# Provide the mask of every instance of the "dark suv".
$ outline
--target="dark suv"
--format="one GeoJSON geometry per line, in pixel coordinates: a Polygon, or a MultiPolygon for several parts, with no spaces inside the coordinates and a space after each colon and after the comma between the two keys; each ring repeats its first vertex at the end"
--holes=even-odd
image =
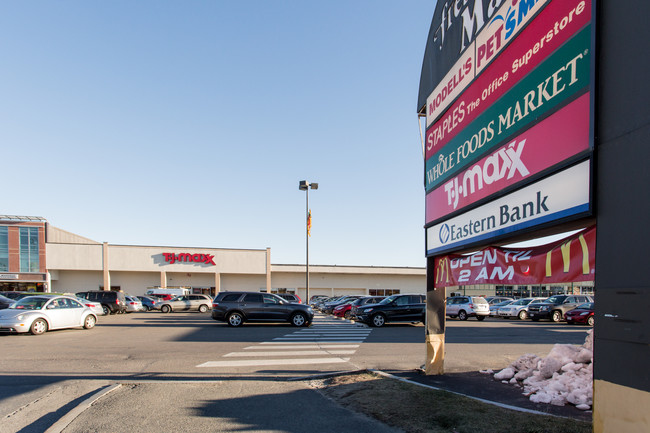
{"type": "Polygon", "coordinates": [[[291,303],[276,295],[267,293],[241,292],[220,292],[212,302],[212,316],[214,320],[227,322],[230,326],[237,327],[248,321],[273,322],[289,322],[295,326],[309,326],[313,319],[314,315],[312,308],[303,304],[291,303]]]}
{"type": "Polygon", "coordinates": [[[78,292],[76,296],[92,301],[100,303],[106,315],[110,314],[123,313],[126,311],[126,300],[124,292],[111,291],[97,290],[96,291],[78,292]]]}
{"type": "Polygon", "coordinates": [[[549,319],[555,322],[558,322],[564,319],[565,313],[586,302],[593,302],[593,298],[591,296],[583,295],[556,295],[550,297],[541,303],[531,304],[528,308],[528,317],[534,321],[542,319],[549,319]]]}
{"type": "Polygon", "coordinates": [[[378,303],[361,307],[357,310],[356,317],[360,321],[379,328],[388,322],[425,322],[426,302],[426,296],[417,294],[401,294],[390,296],[378,303]]]}

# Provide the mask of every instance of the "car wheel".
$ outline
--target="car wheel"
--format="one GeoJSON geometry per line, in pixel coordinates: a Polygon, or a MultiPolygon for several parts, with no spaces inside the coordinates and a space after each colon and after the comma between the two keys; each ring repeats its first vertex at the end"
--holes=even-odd
{"type": "Polygon", "coordinates": [[[105,316],[106,315],[112,314],[111,310],[106,305],[102,305],[102,308],[105,316]]]}
{"type": "Polygon", "coordinates": [[[560,322],[562,319],[562,314],[560,311],[556,310],[552,312],[552,321],[555,322],[560,322]]]}
{"type": "Polygon", "coordinates": [[[592,316],[590,316],[587,320],[587,325],[592,326],[593,328],[595,321],[593,314],[592,316]]]}
{"type": "Polygon", "coordinates": [[[482,321],[487,317],[485,316],[477,315],[476,317],[478,321],[482,321]]]}
{"type": "Polygon", "coordinates": [[[237,327],[243,324],[243,317],[240,313],[236,312],[235,312],[228,314],[228,318],[227,320],[229,325],[233,327],[237,327]]]}
{"type": "Polygon", "coordinates": [[[170,313],[172,310],[170,306],[168,305],[164,305],[161,307],[161,311],[164,313],[170,313]]]}
{"type": "Polygon", "coordinates": [[[460,312],[459,310],[458,316],[459,320],[463,321],[467,320],[468,317],[466,312],[462,310],[460,312]]]}
{"type": "Polygon", "coordinates": [[[302,313],[299,312],[294,314],[291,318],[291,322],[293,326],[300,327],[304,326],[307,324],[307,320],[306,316],[302,313]]]}
{"type": "Polygon", "coordinates": [[[150,307],[145,305],[143,305],[143,311],[147,312],[150,311],[150,307]]]}
{"type": "Polygon", "coordinates": [[[351,315],[352,314],[348,311],[347,310],[344,314],[344,318],[348,320],[350,319],[351,315]]]}
{"type": "Polygon", "coordinates": [[[203,304],[199,306],[199,311],[200,313],[204,313],[208,311],[208,306],[204,304],[203,304]]]}
{"type": "Polygon", "coordinates": [[[384,318],[383,314],[377,314],[372,317],[371,322],[372,326],[377,327],[382,327],[385,323],[385,316],[384,318]]]}
{"type": "Polygon", "coordinates": [[[528,318],[528,314],[525,310],[521,310],[518,315],[518,317],[520,320],[524,320],[528,318]]]}
{"type": "Polygon", "coordinates": [[[48,330],[48,326],[47,322],[43,319],[36,319],[32,324],[30,330],[30,332],[34,335],[39,335],[44,333],[48,330]]]}
{"type": "Polygon", "coordinates": [[[96,317],[93,315],[89,315],[85,318],[83,327],[86,329],[91,329],[95,326],[96,322],[96,317]]]}

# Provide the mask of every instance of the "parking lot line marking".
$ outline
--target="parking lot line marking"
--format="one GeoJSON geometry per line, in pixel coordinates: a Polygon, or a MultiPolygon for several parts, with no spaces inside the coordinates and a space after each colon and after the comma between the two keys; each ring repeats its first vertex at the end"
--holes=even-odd
{"type": "Polygon", "coordinates": [[[234,352],[224,355],[224,357],[237,357],[274,356],[303,356],[326,355],[347,355],[354,354],[356,350],[294,350],[292,351],[281,351],[259,352],[234,352]]]}
{"type": "Polygon", "coordinates": [[[357,348],[360,346],[357,344],[323,344],[325,345],[317,344],[303,344],[297,343],[282,345],[284,343],[259,343],[262,344],[267,344],[265,345],[273,344],[273,347],[265,347],[253,346],[245,347],[244,350],[267,350],[271,348],[276,349],[294,349],[298,348],[303,349],[340,349],[353,348],[357,348]]]}
{"type": "Polygon", "coordinates": [[[318,342],[329,343],[343,342],[348,343],[361,343],[365,340],[357,338],[341,337],[340,338],[334,337],[304,337],[300,338],[296,337],[280,337],[273,339],[279,341],[295,341],[310,342],[314,343],[318,342]]]}
{"type": "Polygon", "coordinates": [[[283,365],[305,365],[318,364],[341,363],[349,362],[350,358],[315,358],[311,359],[278,359],[256,360],[244,360],[222,361],[211,361],[195,366],[199,368],[222,367],[262,366],[283,365]]]}

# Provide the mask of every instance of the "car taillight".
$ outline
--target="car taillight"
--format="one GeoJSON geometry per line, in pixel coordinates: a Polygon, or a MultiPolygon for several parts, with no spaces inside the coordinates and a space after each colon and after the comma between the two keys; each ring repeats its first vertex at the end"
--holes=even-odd
{"type": "Polygon", "coordinates": [[[213,308],[218,306],[218,303],[217,302],[213,302],[212,307],[213,305],[213,308]]]}
{"type": "Polygon", "coordinates": [[[469,306],[470,309],[473,309],[474,308],[473,304],[470,303],[469,306]]]}

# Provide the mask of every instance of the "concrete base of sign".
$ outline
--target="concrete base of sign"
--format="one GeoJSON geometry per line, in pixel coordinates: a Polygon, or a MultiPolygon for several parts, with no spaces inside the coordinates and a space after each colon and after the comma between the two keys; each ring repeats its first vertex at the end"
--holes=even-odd
{"type": "Polygon", "coordinates": [[[440,375],[444,374],[444,334],[431,334],[426,336],[426,345],[427,351],[426,355],[425,370],[425,375],[440,375]]]}
{"type": "Polygon", "coordinates": [[[594,380],[594,404],[593,429],[594,433],[619,432],[633,432],[650,431],[650,414],[647,410],[650,406],[650,393],[600,380],[594,380]]]}

